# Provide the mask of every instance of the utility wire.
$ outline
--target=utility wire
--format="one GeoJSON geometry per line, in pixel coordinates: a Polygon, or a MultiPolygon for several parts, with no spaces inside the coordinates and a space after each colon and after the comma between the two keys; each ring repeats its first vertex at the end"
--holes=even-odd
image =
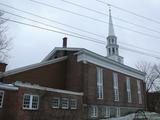
{"type": "MultiPolygon", "coordinates": [[[[10,14],[14,16],[22,18],[33,22],[39,23],[46,26],[54,28],[67,32],[71,33],[84,37],[95,40],[97,40],[97,39],[82,35],[78,33],[72,32],[74,31],[69,31],[58,27],[52,26],[48,24],[34,20],[26,17],[15,14],[4,10],[0,10],[6,13],[10,14]]],[[[143,48],[135,46],[130,44],[125,44],[127,43],[120,42],[120,44],[124,45],[122,44],[129,46],[131,46],[135,48],[141,49],[146,51],[153,52],[153,51],[143,48]]],[[[155,52],[159,54],[160,54],[160,52],[154,51],[155,52]]],[[[102,40],[101,39],[101,41],[102,41],[102,40]]]]}
{"type": "MultiPolygon", "coordinates": [[[[41,5],[53,8],[63,11],[76,15],[90,19],[98,22],[105,23],[106,24],[107,23],[108,25],[108,22],[94,18],[84,15],[74,12],[73,12],[69,10],[64,9],[56,7],[46,3],[37,1],[35,0],[28,0],[30,1],[41,5]]],[[[159,41],[160,37],[155,36],[147,33],[142,33],[144,32],[134,30],[130,28],[125,27],[118,25],[114,24],[114,26],[122,29],[134,32],[142,35],[157,39],[158,39],[159,41]]]]}
{"type": "Polygon", "coordinates": [[[0,10],[1,11],[2,11],[8,14],[21,18],[25,19],[29,21],[30,21],[41,24],[42,25],[43,25],[54,28],[60,30],[74,34],[75,34],[79,36],[80,36],[91,39],[97,41],[95,40],[97,39],[93,38],[83,35],[80,34],[72,31],[67,30],[57,27],[51,25],[41,22],[40,22],[36,20],[31,19],[26,17],[15,14],[4,10],[0,10]]]}
{"type": "MultiPolygon", "coordinates": [[[[118,17],[116,17],[112,15],[112,18],[117,19],[115,20],[121,21],[125,23],[127,23],[131,25],[138,26],[136,27],[142,28],[146,30],[146,29],[153,32],[160,33],[160,31],[154,30],[156,29],[149,28],[145,26],[134,23],[120,18],[118,17]]],[[[109,15],[100,11],[98,11],[94,9],[89,8],[75,3],[65,0],[59,0],[64,2],[66,2],[64,3],[70,4],[74,6],[78,6],[77,7],[85,9],[92,12],[100,14],[105,16],[109,16],[109,15]]]]}
{"type": "Polygon", "coordinates": [[[37,17],[51,22],[59,24],[64,26],[69,27],[73,29],[78,30],[82,32],[83,32],[94,35],[96,36],[105,38],[105,36],[90,32],[76,27],[63,23],[60,22],[55,20],[51,19],[41,16],[38,15],[30,12],[19,9],[16,8],[3,3],[0,3],[0,5],[7,7],[11,9],[13,9],[17,11],[19,11],[23,13],[37,17]]]}
{"type": "Polygon", "coordinates": [[[128,48],[126,47],[120,46],[121,49],[123,49],[133,52],[144,55],[156,58],[156,59],[160,59],[160,56],[158,56],[145,52],[133,49],[128,48]]]}
{"type": "MultiPolygon", "coordinates": [[[[29,12],[19,9],[16,8],[3,3],[0,3],[0,5],[2,5],[6,7],[10,8],[14,10],[19,11],[23,13],[27,13],[26,14],[34,16],[48,21],[57,23],[58,24],[66,26],[80,31],[94,35],[100,37],[104,39],[106,39],[106,37],[102,35],[96,34],[82,29],[75,27],[72,26],[67,24],[61,23],[52,19],[51,19],[37,15],[30,12],[29,12]]],[[[128,46],[132,46],[132,47],[144,50],[150,52],[154,52],[160,54],[160,52],[156,51],[151,50],[153,51],[147,49],[136,46],[122,42],[118,42],[123,45],[123,44],[128,46]]],[[[65,1],[67,0],[63,0],[61,1],[65,1]]]]}
{"type": "Polygon", "coordinates": [[[128,10],[114,5],[107,2],[102,1],[100,0],[95,0],[99,2],[100,2],[109,6],[111,6],[115,8],[128,13],[136,16],[144,19],[155,23],[160,24],[160,21],[155,20],[144,16],[138,14],[134,12],[128,10]]]}
{"type": "MultiPolygon", "coordinates": [[[[98,41],[92,40],[88,38],[83,37],[72,34],[70,34],[68,33],[55,30],[42,27],[36,25],[30,24],[23,22],[18,21],[16,20],[8,19],[1,17],[0,18],[1,19],[6,20],[12,22],[19,24],[20,24],[32,27],[44,30],[57,33],[66,35],[78,38],[89,41],[93,42],[103,45],[106,43],[103,41],[98,41]]],[[[133,52],[140,54],[141,54],[152,57],[159,59],[160,59],[160,57],[159,56],[155,56],[152,54],[151,54],[144,52],[139,51],[124,47],[121,47],[121,49],[123,49],[133,52]]]]}
{"type": "MultiPolygon", "coordinates": [[[[55,28],[59,30],[61,30],[65,32],[67,32],[78,35],[79,36],[85,37],[91,39],[95,41],[97,41],[97,39],[90,37],[82,35],[78,33],[72,32],[74,31],[69,31],[58,27],[52,26],[48,24],[34,20],[26,17],[15,14],[4,10],[0,10],[1,11],[6,12],[4,13],[10,14],[14,16],[22,18],[27,20],[41,24],[49,27],[55,28]]],[[[146,51],[153,52],[153,51],[139,47],[129,44],[128,44],[121,42],[120,42],[123,46],[123,44],[134,47],[135,48],[141,49],[146,51]]],[[[154,51],[155,52],[160,54],[160,52],[154,51]]],[[[103,42],[105,41],[102,40],[98,40],[103,42]]]]}
{"type": "Polygon", "coordinates": [[[17,21],[17,20],[2,18],[4,17],[0,17],[0,19],[6,20],[12,22],[19,24],[22,24],[23,25],[32,27],[37,28],[44,30],[46,30],[51,32],[55,32],[61,34],[70,36],[82,39],[94,42],[99,43],[104,45],[106,43],[103,41],[97,41],[87,38],[83,37],[68,33],[55,30],[43,27],[42,27],[35,25],[23,22],[17,21]]]}

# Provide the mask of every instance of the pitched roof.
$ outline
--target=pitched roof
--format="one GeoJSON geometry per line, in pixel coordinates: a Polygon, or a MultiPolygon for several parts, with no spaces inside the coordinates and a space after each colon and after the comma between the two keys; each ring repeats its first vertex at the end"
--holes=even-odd
{"type": "Polygon", "coordinates": [[[46,61],[34,64],[22,67],[8,71],[5,72],[0,74],[0,78],[3,77],[10,75],[11,75],[22,72],[36,68],[44,66],[51,64],[52,64],[63,61],[67,59],[67,56],[63,56],[63,57],[58,58],[48,61],[46,61]]]}
{"type": "Polygon", "coordinates": [[[67,56],[64,56],[59,58],[49,59],[58,51],[69,51],[76,52],[73,54],[78,56],[77,61],[83,61],[85,60],[94,64],[101,66],[105,68],[108,68],[115,71],[126,74],[131,76],[136,77],[140,79],[144,79],[145,73],[133,68],[128,66],[115,61],[108,58],[95,53],[83,48],[67,48],[57,47],[51,51],[40,63],[35,64],[19,68],[5,72],[1,74],[0,73],[0,78],[4,76],[6,76],[14,74],[25,71],[36,68],[47,65],[59,62],[67,59],[67,56]]]}

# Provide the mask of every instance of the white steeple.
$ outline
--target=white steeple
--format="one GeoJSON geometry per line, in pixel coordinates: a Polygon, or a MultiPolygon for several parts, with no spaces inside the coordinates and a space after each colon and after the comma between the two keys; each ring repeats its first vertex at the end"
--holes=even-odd
{"type": "Polygon", "coordinates": [[[108,31],[108,36],[115,36],[113,24],[112,19],[111,13],[111,9],[109,9],[109,31],[108,29],[109,33],[108,31]]]}
{"type": "Polygon", "coordinates": [[[119,51],[118,48],[119,50],[119,45],[117,43],[117,37],[115,36],[113,24],[112,20],[111,11],[109,8],[109,27],[107,41],[107,47],[106,45],[107,51],[107,57],[120,63],[123,63],[123,57],[119,56],[119,51]]]}

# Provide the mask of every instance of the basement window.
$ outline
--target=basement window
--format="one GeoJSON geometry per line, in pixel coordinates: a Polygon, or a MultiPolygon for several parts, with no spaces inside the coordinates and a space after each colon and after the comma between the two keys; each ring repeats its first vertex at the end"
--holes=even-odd
{"type": "Polygon", "coordinates": [[[62,98],[61,103],[62,109],[68,109],[69,107],[69,99],[67,98],[62,98]]]}
{"type": "Polygon", "coordinates": [[[90,108],[89,115],[90,113],[90,117],[94,118],[92,117],[98,117],[98,107],[96,106],[91,106],[90,108]]]}
{"type": "Polygon", "coordinates": [[[0,108],[2,108],[3,104],[4,95],[4,91],[0,91],[0,108]]]}
{"type": "Polygon", "coordinates": [[[58,97],[54,97],[52,101],[52,108],[59,108],[60,106],[60,98],[58,97]]]}
{"type": "Polygon", "coordinates": [[[70,102],[70,108],[73,109],[77,109],[77,100],[75,99],[71,99],[70,102]]]}
{"type": "Polygon", "coordinates": [[[39,104],[39,96],[37,95],[24,94],[23,99],[23,109],[34,110],[38,110],[39,104]]]}

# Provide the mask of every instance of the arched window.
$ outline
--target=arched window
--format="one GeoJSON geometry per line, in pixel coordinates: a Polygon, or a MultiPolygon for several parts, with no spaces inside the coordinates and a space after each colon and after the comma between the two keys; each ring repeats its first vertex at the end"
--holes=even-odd
{"type": "Polygon", "coordinates": [[[111,55],[111,51],[109,47],[108,51],[109,49],[109,55],[111,55]]]}
{"type": "Polygon", "coordinates": [[[112,53],[115,54],[115,50],[116,49],[112,48],[112,53]]]}
{"type": "Polygon", "coordinates": [[[112,39],[112,45],[114,43],[114,39],[112,39]]]}

